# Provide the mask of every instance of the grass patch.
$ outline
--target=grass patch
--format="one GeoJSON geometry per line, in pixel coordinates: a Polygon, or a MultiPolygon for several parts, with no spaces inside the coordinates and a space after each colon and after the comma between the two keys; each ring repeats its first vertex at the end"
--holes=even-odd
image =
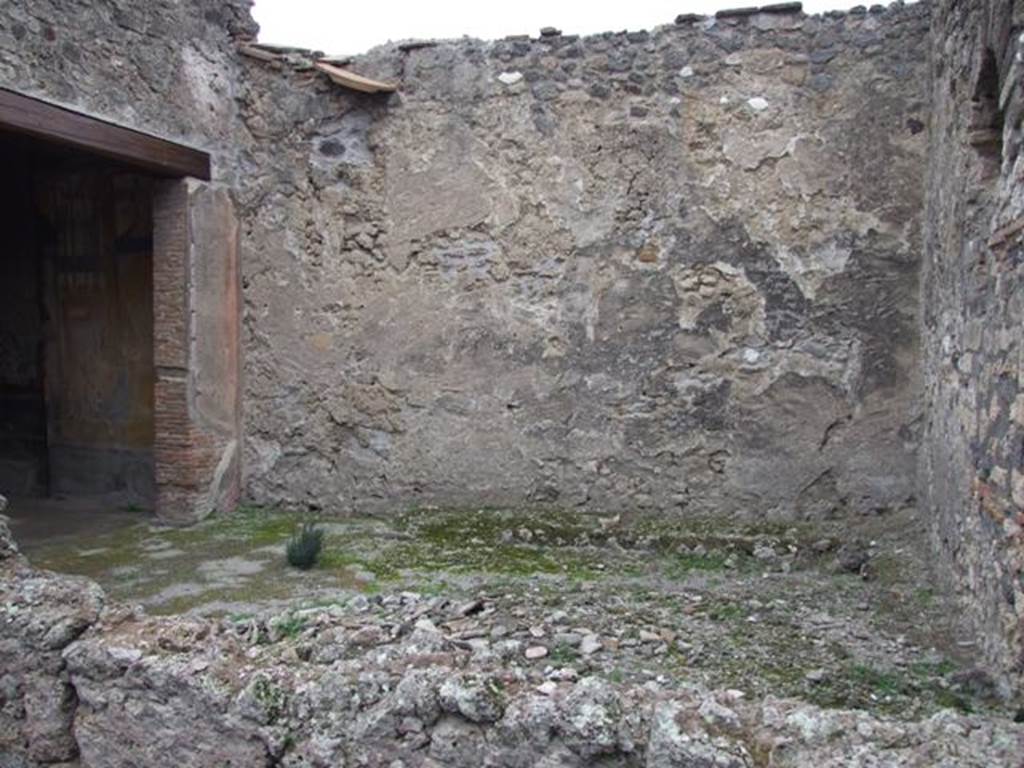
{"type": "Polygon", "coordinates": [[[293,639],[297,637],[307,627],[307,620],[303,617],[292,614],[286,614],[273,622],[273,625],[282,638],[293,639]]]}
{"type": "Polygon", "coordinates": [[[692,572],[707,572],[722,571],[726,569],[728,556],[720,552],[712,552],[705,554],[680,554],[664,558],[663,570],[667,577],[675,579],[681,578],[692,572]]]}
{"type": "Polygon", "coordinates": [[[903,682],[898,676],[890,672],[881,671],[864,665],[856,664],[847,669],[847,677],[850,682],[877,695],[896,695],[903,689],[903,682]]]}
{"type": "Polygon", "coordinates": [[[581,536],[594,530],[594,521],[577,514],[556,510],[534,513],[484,508],[473,510],[424,510],[400,516],[397,523],[398,527],[435,546],[444,547],[492,546],[512,543],[558,546],[568,546],[578,542],[581,536]]]}
{"type": "Polygon", "coordinates": [[[821,683],[809,687],[805,694],[812,702],[825,707],[873,710],[895,716],[914,716],[939,709],[950,708],[965,713],[973,713],[975,706],[968,697],[943,685],[938,677],[946,676],[953,668],[949,661],[936,664],[919,664],[908,670],[884,669],[857,663],[847,665],[821,683]]]}
{"type": "MultiPolygon", "coordinates": [[[[403,539],[374,542],[379,546],[373,553],[341,554],[335,552],[333,539],[324,557],[324,566],[357,565],[375,574],[380,580],[395,581],[401,579],[403,575],[444,572],[455,574],[482,573],[515,577],[527,577],[537,575],[562,575],[577,581],[595,580],[604,572],[602,558],[597,551],[547,547],[513,541],[501,542],[490,519],[481,522],[479,527],[462,519],[446,517],[447,522],[435,522],[411,528],[401,525],[407,534],[403,539]]],[[[361,543],[352,541],[353,547],[358,548],[361,543]]]]}
{"type": "Polygon", "coordinates": [[[739,621],[745,619],[747,615],[747,611],[740,603],[722,601],[703,604],[701,613],[708,618],[714,621],[722,622],[739,621]]]}
{"type": "Polygon", "coordinates": [[[548,658],[551,664],[562,666],[568,666],[577,662],[580,657],[579,651],[574,647],[566,643],[558,643],[550,652],[548,658]]]}

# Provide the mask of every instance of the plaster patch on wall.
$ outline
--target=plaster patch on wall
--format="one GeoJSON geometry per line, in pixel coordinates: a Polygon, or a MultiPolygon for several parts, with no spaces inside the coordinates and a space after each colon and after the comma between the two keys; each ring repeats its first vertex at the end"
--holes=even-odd
{"type": "Polygon", "coordinates": [[[723,132],[722,152],[729,161],[748,171],[758,170],[766,161],[779,159],[791,154],[799,137],[791,135],[790,131],[785,129],[760,131],[752,129],[745,131],[730,128],[723,132]]]}
{"type": "Polygon", "coordinates": [[[774,252],[775,259],[779,265],[797,284],[805,297],[813,301],[823,281],[829,277],[840,274],[844,271],[851,256],[851,249],[830,241],[807,253],[800,250],[781,247],[774,252]]]}

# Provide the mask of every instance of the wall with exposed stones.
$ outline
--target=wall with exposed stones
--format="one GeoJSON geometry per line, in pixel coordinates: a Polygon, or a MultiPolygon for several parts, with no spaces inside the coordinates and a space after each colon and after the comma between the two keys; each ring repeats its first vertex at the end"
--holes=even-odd
{"type": "Polygon", "coordinates": [[[234,157],[238,150],[235,96],[239,86],[234,38],[254,36],[257,29],[249,14],[249,0],[199,0],[134,3],[123,0],[33,0],[29,2],[7,2],[0,6],[0,86],[213,153],[213,178],[230,180],[237,165],[234,157]]]}
{"type": "Polygon", "coordinates": [[[400,83],[396,96],[361,96],[333,87],[297,53],[248,64],[242,114],[252,140],[238,191],[244,227],[247,490],[257,501],[363,510],[409,504],[544,504],[610,510],[657,508],[666,513],[806,518],[888,509],[913,497],[919,420],[918,277],[928,109],[928,4],[842,14],[767,13],[680,22],[649,32],[402,45],[379,49],[351,64],[357,72],[400,83]]]}
{"type": "Polygon", "coordinates": [[[920,485],[937,547],[946,555],[939,571],[961,592],[964,615],[974,624],[977,646],[993,666],[1007,671],[1019,688],[1024,671],[1024,439],[1024,242],[1024,198],[1021,184],[1024,162],[1020,149],[1024,97],[1020,86],[1024,65],[1020,32],[1024,22],[1024,3],[1014,2],[938,3],[934,19],[933,96],[934,110],[926,224],[927,258],[923,281],[925,398],[928,408],[921,458],[920,485]]]}
{"type": "Polygon", "coordinates": [[[252,500],[347,510],[414,504],[547,504],[609,510],[656,508],[670,513],[814,517],[889,508],[912,498],[918,418],[917,289],[927,110],[927,4],[817,17],[789,11],[680,21],[652,32],[405,45],[381,49],[351,65],[359,71],[399,82],[393,97],[360,96],[332,85],[297,51],[271,62],[239,56],[234,43],[255,33],[245,3],[125,4],[112,2],[58,8],[49,3],[6,4],[0,13],[0,84],[212,152],[215,182],[230,185],[240,214],[245,300],[246,490],[252,500]]]}

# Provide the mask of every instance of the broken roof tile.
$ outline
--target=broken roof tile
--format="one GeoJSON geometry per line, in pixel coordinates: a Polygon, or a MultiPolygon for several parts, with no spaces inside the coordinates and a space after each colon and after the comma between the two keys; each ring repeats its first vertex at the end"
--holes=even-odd
{"type": "Polygon", "coordinates": [[[374,80],[357,74],[348,70],[322,60],[315,63],[315,68],[324,73],[336,84],[355,90],[367,93],[392,92],[397,91],[397,84],[374,80]]]}

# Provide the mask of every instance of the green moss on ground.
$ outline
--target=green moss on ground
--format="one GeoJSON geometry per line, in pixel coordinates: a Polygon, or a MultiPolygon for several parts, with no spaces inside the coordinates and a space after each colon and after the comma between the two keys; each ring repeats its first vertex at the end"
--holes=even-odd
{"type": "Polygon", "coordinates": [[[974,711],[975,706],[968,696],[956,691],[947,680],[954,667],[948,661],[937,665],[919,665],[909,669],[885,668],[863,663],[850,663],[827,675],[823,681],[805,686],[801,693],[810,701],[821,706],[872,710],[895,716],[907,716],[948,708],[967,713],[974,711]]]}
{"type": "MultiPolygon", "coordinates": [[[[810,525],[730,524],[724,533],[721,521],[586,516],[558,509],[539,512],[485,509],[408,511],[391,518],[351,518],[319,521],[327,532],[319,565],[305,573],[285,566],[284,543],[307,517],[250,506],[183,530],[136,524],[111,533],[37,546],[28,554],[37,565],[96,578],[115,599],[144,602],[153,613],[222,612],[244,619],[269,601],[306,606],[342,605],[351,593],[406,589],[426,595],[491,592],[526,601],[548,612],[571,604],[580,591],[621,624],[646,625],[644,610],[675,616],[694,642],[689,650],[673,643],[649,664],[683,679],[697,677],[712,685],[800,698],[826,706],[869,709],[901,716],[950,707],[966,711],[975,705],[950,684],[953,664],[916,664],[906,669],[881,667],[842,647],[807,636],[795,619],[797,605],[808,597],[776,592],[783,607],[773,608],[771,596],[756,602],[750,598],[773,587],[760,577],[769,567],[753,555],[758,543],[769,543],[778,553],[822,538],[810,525]],[[819,681],[806,678],[812,668],[826,671],[819,681]],[[232,572],[240,564],[256,572],[232,572]]],[[[904,557],[886,552],[872,561],[874,581],[820,571],[815,587],[827,594],[826,605],[851,605],[873,596],[864,622],[882,632],[915,626],[908,617],[941,609],[933,590],[913,579],[904,557]]],[[[551,650],[549,663],[566,666],[592,663],[571,646],[558,645],[551,650]]],[[[280,621],[276,630],[285,638],[297,637],[305,628],[304,618],[293,612],[280,621]]],[[[607,676],[626,679],[637,671],[616,667],[607,676]]]]}
{"type": "MultiPolygon", "coordinates": [[[[415,510],[398,514],[392,519],[350,518],[325,523],[328,530],[320,563],[310,571],[308,581],[296,580],[277,566],[281,550],[299,525],[309,518],[274,509],[248,506],[187,528],[164,528],[141,524],[86,540],[40,547],[31,556],[43,567],[89,576],[104,584],[115,598],[145,601],[154,612],[184,612],[206,604],[257,602],[285,598],[306,588],[339,588],[369,592],[383,585],[404,583],[415,589],[429,575],[563,579],[576,584],[610,578],[639,578],[686,579],[690,574],[749,570],[755,563],[749,555],[749,536],[762,531],[754,526],[744,526],[740,534],[713,537],[708,521],[664,521],[648,517],[622,524],[620,518],[600,517],[553,509],[540,512],[490,509],[415,510]],[[236,584],[205,584],[196,576],[201,565],[236,558],[262,563],[261,573],[238,577],[236,584]],[[180,582],[193,582],[180,594],[173,590],[180,582]]],[[[783,534],[777,526],[767,526],[772,535],[783,534]]]]}

